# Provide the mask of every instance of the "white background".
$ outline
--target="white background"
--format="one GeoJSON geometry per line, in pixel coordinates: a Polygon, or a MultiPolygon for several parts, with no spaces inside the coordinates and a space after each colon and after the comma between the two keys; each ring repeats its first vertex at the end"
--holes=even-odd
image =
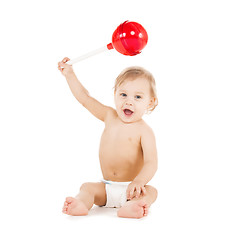
{"type": "Polygon", "coordinates": [[[144,239],[150,236],[155,239],[240,239],[240,211],[239,183],[240,137],[240,90],[239,86],[240,76],[240,9],[236,1],[207,0],[197,1],[178,0],[158,1],[125,0],[119,1],[69,1],[32,1],[22,0],[1,2],[0,11],[1,36],[0,53],[0,176],[1,231],[2,239],[89,239],[94,237],[109,239],[144,239]],[[114,107],[113,96],[113,89],[114,80],[123,68],[133,65],[140,65],[151,71],[156,78],[159,101],[159,105],[152,114],[144,118],[153,129],[156,135],[159,159],[159,170],[150,183],[158,189],[159,197],[152,207],[148,217],[140,220],[122,219],[116,217],[116,213],[113,209],[94,208],[88,217],[70,217],[62,214],[61,210],[65,197],[76,195],[81,184],[87,181],[98,181],[101,177],[98,155],[99,140],[104,127],[103,123],[91,116],[73,97],[64,78],[57,69],[57,63],[65,56],[72,58],[108,44],[116,27],[125,20],[137,21],[145,27],[149,36],[149,43],[140,55],[133,57],[124,56],[113,50],[88,59],[75,65],[74,69],[78,77],[93,96],[103,103],[114,107]]]}

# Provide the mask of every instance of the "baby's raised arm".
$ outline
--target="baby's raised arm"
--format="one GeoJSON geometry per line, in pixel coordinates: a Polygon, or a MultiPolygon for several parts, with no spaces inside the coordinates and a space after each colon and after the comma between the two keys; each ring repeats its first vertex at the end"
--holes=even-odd
{"type": "Polygon", "coordinates": [[[71,66],[65,63],[70,60],[70,59],[66,57],[62,61],[58,63],[58,68],[60,71],[65,77],[72,93],[77,100],[97,118],[103,121],[105,121],[105,120],[107,113],[111,108],[102,104],[95,99],[90,96],[88,92],[80,82],[77,78],[73,70],[72,66],[71,66]]]}

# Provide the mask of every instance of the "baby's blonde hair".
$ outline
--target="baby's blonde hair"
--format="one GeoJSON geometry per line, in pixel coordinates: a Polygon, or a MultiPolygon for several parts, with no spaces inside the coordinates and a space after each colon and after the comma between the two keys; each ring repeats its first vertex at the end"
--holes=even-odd
{"type": "Polygon", "coordinates": [[[143,68],[138,66],[133,66],[135,67],[129,67],[125,69],[120,73],[116,79],[114,87],[114,93],[116,93],[117,88],[126,80],[134,80],[140,77],[142,77],[149,81],[150,87],[150,91],[151,97],[154,97],[155,99],[154,105],[149,109],[148,110],[149,113],[153,111],[156,107],[158,104],[157,93],[156,89],[156,85],[155,80],[153,76],[150,72],[143,68]]]}

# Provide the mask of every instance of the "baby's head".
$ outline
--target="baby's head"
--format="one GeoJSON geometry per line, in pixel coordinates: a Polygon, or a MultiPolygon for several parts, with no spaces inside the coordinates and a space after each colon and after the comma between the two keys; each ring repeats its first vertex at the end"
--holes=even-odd
{"type": "Polygon", "coordinates": [[[157,95],[156,91],[155,80],[152,74],[148,71],[141,67],[129,67],[121,72],[117,78],[115,82],[114,91],[114,96],[116,108],[118,115],[123,121],[128,123],[133,122],[140,120],[145,113],[152,112],[158,104],[157,95]]]}

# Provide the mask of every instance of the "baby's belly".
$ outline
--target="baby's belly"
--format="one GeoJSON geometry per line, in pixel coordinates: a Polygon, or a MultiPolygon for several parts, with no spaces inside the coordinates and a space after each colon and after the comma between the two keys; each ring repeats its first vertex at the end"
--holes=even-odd
{"type": "Polygon", "coordinates": [[[104,179],[114,181],[124,182],[125,181],[132,181],[138,174],[141,170],[143,165],[143,161],[142,154],[138,153],[132,154],[134,153],[124,154],[124,153],[117,150],[115,151],[106,152],[102,153],[100,148],[100,155],[99,153],[101,169],[104,179]]]}

